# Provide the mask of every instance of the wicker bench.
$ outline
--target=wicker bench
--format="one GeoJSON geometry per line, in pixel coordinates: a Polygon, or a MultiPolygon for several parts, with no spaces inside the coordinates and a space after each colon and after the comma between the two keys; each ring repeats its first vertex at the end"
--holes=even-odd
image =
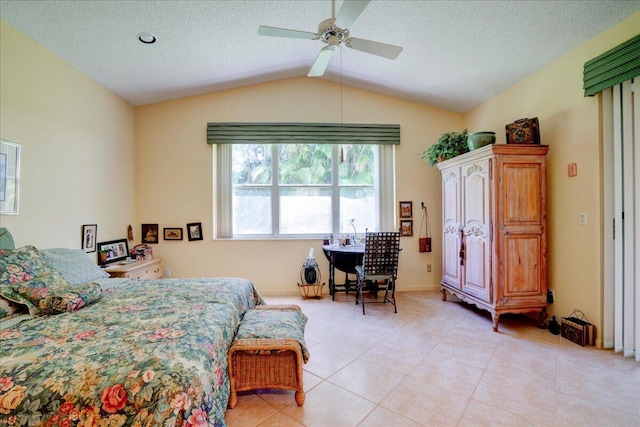
{"type": "MultiPolygon", "coordinates": [[[[237,403],[237,392],[260,389],[276,389],[295,390],[295,399],[298,406],[302,406],[305,399],[303,388],[303,353],[300,342],[296,339],[278,337],[268,338],[259,337],[255,338],[237,338],[229,350],[228,355],[230,386],[229,408],[234,408],[237,403]]],[[[255,310],[259,310],[263,319],[270,312],[279,311],[278,316],[283,316],[288,311],[295,311],[302,313],[297,305],[266,305],[264,306],[256,306],[255,310]]],[[[251,320],[245,321],[250,316],[246,315],[240,326],[240,331],[251,331],[252,327],[251,320]]],[[[304,335],[304,325],[300,334],[304,335]]]]}

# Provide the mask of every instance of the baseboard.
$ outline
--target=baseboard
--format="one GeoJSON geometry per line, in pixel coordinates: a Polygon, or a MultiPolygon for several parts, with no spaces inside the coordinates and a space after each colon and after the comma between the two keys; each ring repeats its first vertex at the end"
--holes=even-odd
{"type": "Polygon", "coordinates": [[[415,286],[403,284],[401,287],[396,287],[396,292],[408,292],[431,291],[438,291],[440,290],[440,286],[439,284],[435,285],[417,285],[415,286]]]}
{"type": "MultiPolygon", "coordinates": [[[[440,285],[404,285],[404,284],[400,287],[396,288],[396,293],[409,292],[415,292],[436,291],[440,291],[440,285]]],[[[274,289],[270,290],[258,290],[262,296],[281,297],[289,297],[296,296],[300,297],[300,292],[296,289],[274,289]]],[[[323,289],[323,296],[329,296],[328,289],[327,285],[323,289]]]]}
{"type": "Polygon", "coordinates": [[[596,340],[599,341],[600,341],[602,346],[601,348],[608,349],[613,349],[614,347],[614,342],[612,341],[596,340]]]}
{"type": "MultiPolygon", "coordinates": [[[[291,297],[295,296],[300,297],[300,293],[296,290],[287,289],[285,290],[259,290],[259,291],[262,296],[281,297],[291,297]]],[[[328,294],[323,293],[323,296],[328,294]]]]}

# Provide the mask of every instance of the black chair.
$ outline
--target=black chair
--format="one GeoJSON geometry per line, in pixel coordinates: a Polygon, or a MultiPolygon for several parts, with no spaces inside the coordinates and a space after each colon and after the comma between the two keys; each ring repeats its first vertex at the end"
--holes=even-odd
{"type": "Polygon", "coordinates": [[[400,248],[400,232],[365,232],[365,250],[362,265],[356,266],[357,277],[356,298],[356,304],[362,304],[363,314],[365,314],[365,303],[391,303],[394,307],[394,313],[397,313],[397,306],[395,296],[395,283],[397,276],[398,263],[400,248]],[[378,301],[378,294],[384,290],[384,298],[378,301]],[[365,298],[365,293],[371,294],[375,299],[365,298]]]}

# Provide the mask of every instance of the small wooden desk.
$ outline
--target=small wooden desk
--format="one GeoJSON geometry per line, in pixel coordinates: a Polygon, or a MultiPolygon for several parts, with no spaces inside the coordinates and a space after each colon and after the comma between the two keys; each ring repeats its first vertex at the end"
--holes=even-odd
{"type": "Polygon", "coordinates": [[[348,293],[353,287],[354,293],[357,280],[349,280],[349,274],[356,274],[355,265],[362,265],[365,248],[364,243],[356,246],[323,245],[323,251],[329,262],[329,290],[333,300],[335,300],[335,292],[343,292],[348,293]],[[335,268],[341,271],[345,272],[345,281],[342,285],[335,282],[335,268]]]}

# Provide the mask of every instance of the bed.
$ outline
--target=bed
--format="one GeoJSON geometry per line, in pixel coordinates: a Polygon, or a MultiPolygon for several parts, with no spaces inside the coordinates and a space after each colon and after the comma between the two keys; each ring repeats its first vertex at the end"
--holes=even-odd
{"type": "Polygon", "coordinates": [[[227,372],[227,354],[244,313],[264,301],[250,281],[240,278],[162,279],[143,281],[108,278],[81,250],[57,249],[40,251],[32,246],[10,251],[0,249],[0,425],[21,426],[98,426],[118,427],[123,425],[150,426],[225,426],[224,416],[229,398],[229,380],[227,372]]]}

